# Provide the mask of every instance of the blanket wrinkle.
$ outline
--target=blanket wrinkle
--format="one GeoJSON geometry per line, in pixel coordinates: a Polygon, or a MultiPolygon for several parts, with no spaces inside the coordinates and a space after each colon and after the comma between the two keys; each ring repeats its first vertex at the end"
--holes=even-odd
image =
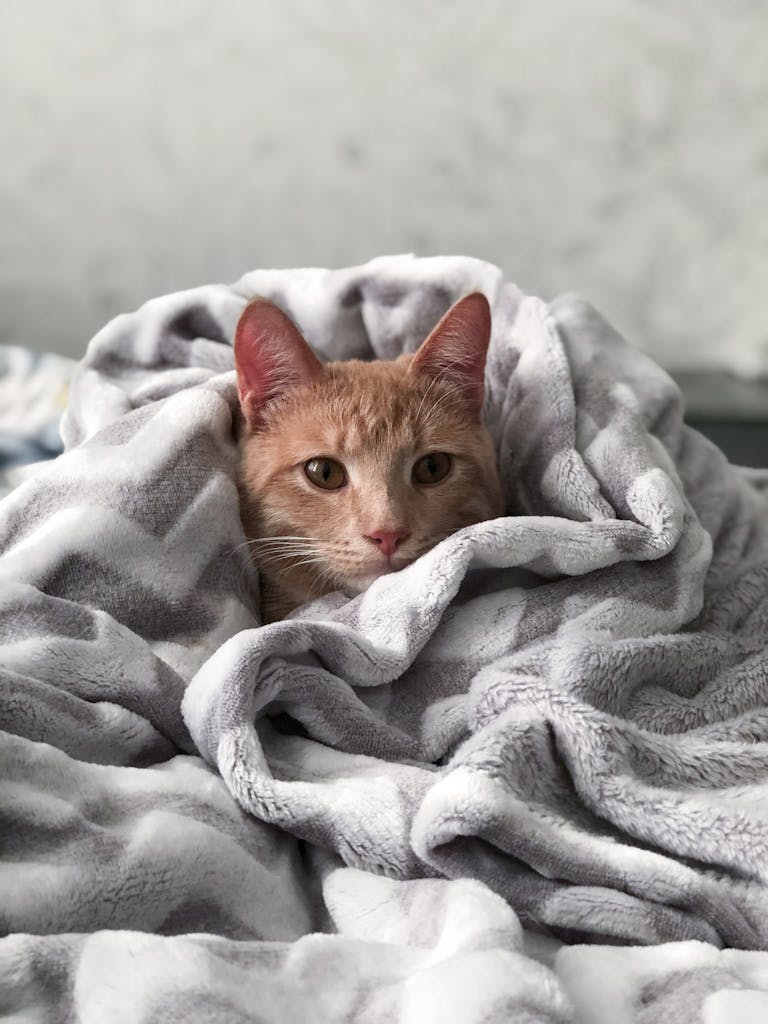
{"type": "Polygon", "coordinates": [[[253,270],[233,286],[209,285],[158,298],[108,324],[93,340],[75,375],[62,427],[65,454],[36,471],[0,503],[0,922],[0,1011],[9,1016],[76,1021],[230,1020],[547,1021],[725,1020],[734,1007],[765,1007],[768,990],[768,474],[731,466],[717,448],[683,423],[680,393],[668,376],[587,304],[570,295],[547,304],[505,281],[499,268],[469,258],[397,256],[346,269],[253,270]],[[235,487],[237,399],[231,342],[242,307],[256,294],[275,300],[295,319],[321,359],[390,358],[415,349],[449,305],[473,289],[485,292],[493,311],[484,413],[498,456],[507,514],[453,534],[401,572],[383,577],[355,599],[330,594],[269,625],[260,624],[257,573],[247,555],[235,487]]]}

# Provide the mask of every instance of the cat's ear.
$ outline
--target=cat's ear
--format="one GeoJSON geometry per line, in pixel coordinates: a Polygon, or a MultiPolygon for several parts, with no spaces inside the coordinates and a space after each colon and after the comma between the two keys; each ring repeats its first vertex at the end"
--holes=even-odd
{"type": "Polygon", "coordinates": [[[249,302],[241,315],[235,332],[234,351],[239,399],[242,411],[250,427],[259,426],[264,405],[290,388],[318,381],[322,375],[322,366],[291,319],[275,304],[263,298],[257,298],[249,302]]]}
{"type": "Polygon", "coordinates": [[[411,371],[442,379],[460,389],[472,409],[479,414],[483,404],[485,363],[491,332],[491,313],[488,301],[482,293],[475,292],[459,300],[447,311],[416,353],[411,364],[411,371]]]}

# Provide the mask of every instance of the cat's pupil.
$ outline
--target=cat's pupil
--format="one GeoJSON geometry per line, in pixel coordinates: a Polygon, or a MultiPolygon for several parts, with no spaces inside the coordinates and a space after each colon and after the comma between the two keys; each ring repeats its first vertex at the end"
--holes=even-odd
{"type": "Polygon", "coordinates": [[[306,476],[314,485],[325,490],[337,490],[347,482],[346,472],[343,465],[335,460],[314,458],[307,461],[304,465],[304,472],[306,476]]]}
{"type": "Polygon", "coordinates": [[[434,452],[423,456],[414,466],[412,472],[412,479],[415,484],[428,485],[442,481],[450,473],[452,462],[449,454],[442,452],[434,452]]]}

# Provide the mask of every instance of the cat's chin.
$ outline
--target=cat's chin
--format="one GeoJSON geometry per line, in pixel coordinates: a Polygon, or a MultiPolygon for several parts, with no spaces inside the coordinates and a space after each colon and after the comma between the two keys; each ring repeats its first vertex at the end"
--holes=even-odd
{"type": "Polygon", "coordinates": [[[351,596],[359,594],[366,590],[373,582],[381,577],[398,571],[406,566],[408,562],[403,561],[400,565],[387,565],[378,571],[366,573],[362,573],[353,577],[349,577],[345,582],[343,590],[351,596]]]}

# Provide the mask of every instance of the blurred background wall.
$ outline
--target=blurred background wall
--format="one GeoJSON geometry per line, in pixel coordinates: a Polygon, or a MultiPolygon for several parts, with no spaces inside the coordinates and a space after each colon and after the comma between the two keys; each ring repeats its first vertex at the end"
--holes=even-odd
{"type": "Polygon", "coordinates": [[[104,321],[158,293],[213,281],[231,281],[255,266],[350,265],[382,253],[469,254],[495,262],[526,291],[548,298],[568,289],[592,299],[633,340],[673,369],[726,368],[744,376],[768,374],[768,5],[761,0],[383,0],[4,0],[0,9],[0,341],[77,355],[104,321]]]}

